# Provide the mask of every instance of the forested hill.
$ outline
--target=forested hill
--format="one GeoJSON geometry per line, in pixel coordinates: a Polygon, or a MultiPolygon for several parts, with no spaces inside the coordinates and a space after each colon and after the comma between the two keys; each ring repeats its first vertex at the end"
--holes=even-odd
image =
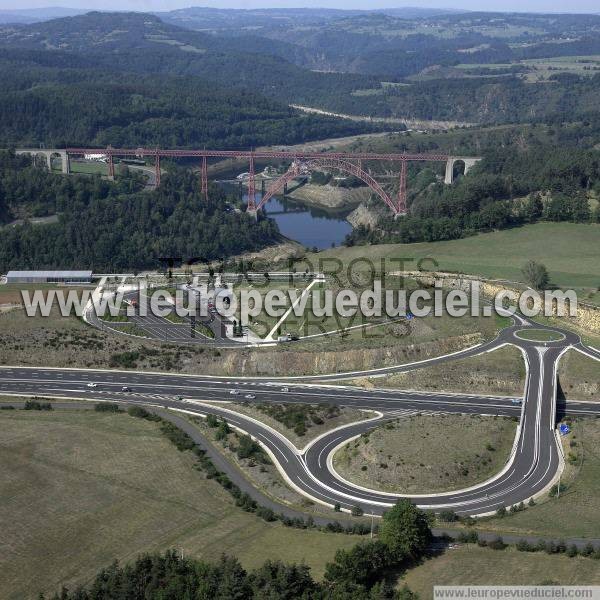
{"type": "MultiPolygon", "coordinates": [[[[467,153],[473,153],[475,139],[478,153],[484,158],[469,173],[450,186],[444,184],[442,177],[430,168],[409,167],[408,175],[409,201],[409,217],[396,220],[385,214],[372,229],[361,227],[353,231],[346,240],[348,244],[391,242],[407,243],[461,238],[476,232],[507,228],[540,221],[586,223],[600,223],[600,153],[596,147],[600,128],[596,121],[552,127],[518,127],[484,131],[478,136],[476,132],[464,132],[463,147],[460,140],[452,151],[463,149],[467,153]]],[[[439,147],[418,148],[423,151],[441,151],[439,147]]]]}
{"type": "MultiPolygon", "coordinates": [[[[0,73],[3,83],[0,93],[0,147],[45,145],[49,147],[73,146],[124,146],[157,145],[165,147],[193,147],[246,148],[267,144],[287,144],[377,130],[380,126],[315,115],[304,115],[275,100],[248,90],[230,89],[193,77],[136,74],[125,70],[111,70],[95,57],[64,52],[0,48],[0,73]]],[[[148,58],[141,54],[138,60],[148,58]]]]}
{"type": "Polygon", "coordinates": [[[321,73],[302,68],[292,62],[306,51],[296,45],[245,34],[236,36],[221,37],[184,29],[161,21],[157,16],[141,13],[102,13],[92,12],[80,16],[57,19],[37,24],[18,26],[0,26],[0,47],[54,51],[59,50],[68,53],[94,57],[96,65],[112,70],[169,75],[195,76],[231,88],[245,88],[280,99],[289,97],[288,89],[295,91],[294,99],[298,102],[321,95],[331,97],[340,92],[349,94],[358,89],[368,88],[378,83],[378,78],[364,75],[321,73]]]}
{"type": "MultiPolygon", "coordinates": [[[[32,25],[0,27],[0,74],[3,84],[0,94],[0,146],[23,145],[108,145],[215,146],[220,148],[249,147],[267,144],[286,144],[380,130],[380,125],[303,114],[288,107],[289,91],[281,92],[284,88],[304,90],[313,95],[351,94],[357,88],[372,85],[373,81],[363,76],[311,73],[276,55],[292,53],[286,44],[251,37],[226,40],[165,24],[155,16],[138,13],[91,13],[81,16],[57,19],[32,25]],[[260,48],[266,51],[261,54],[251,53],[260,48]]],[[[300,94],[293,94],[294,99],[307,100],[300,94]]]]}
{"type": "Polygon", "coordinates": [[[104,272],[161,267],[161,257],[201,258],[210,260],[226,258],[235,254],[262,248],[281,239],[274,221],[261,219],[258,223],[251,216],[232,210],[220,188],[211,186],[209,203],[200,202],[199,178],[189,171],[173,170],[163,176],[160,188],[154,191],[139,191],[140,186],[136,177],[125,173],[114,183],[95,177],[67,177],[48,173],[45,169],[32,166],[30,157],[15,157],[11,152],[0,152],[0,219],[6,222],[18,216],[58,214],[58,222],[34,226],[26,220],[22,223],[0,225],[0,272],[22,268],[87,268],[104,272]]]}
{"type": "MultiPolygon", "coordinates": [[[[211,105],[224,107],[217,120],[226,124],[222,136],[228,139],[232,127],[238,145],[247,132],[242,122],[254,119],[250,104],[261,107],[258,112],[265,120],[280,119],[290,103],[353,115],[479,123],[520,122],[594,118],[600,86],[600,42],[600,17],[565,18],[564,35],[560,24],[530,16],[525,20],[509,15],[495,18],[471,17],[463,31],[459,18],[448,16],[431,21],[411,21],[380,14],[364,14],[283,31],[272,24],[249,36],[246,29],[218,35],[184,29],[144,13],[92,13],[29,25],[0,26],[0,45],[4,58],[0,70],[4,82],[16,78],[12,94],[0,102],[18,106],[39,103],[38,124],[25,126],[25,131],[44,129],[42,113],[59,98],[57,116],[61,106],[86,121],[85,102],[69,104],[73,99],[91,94],[76,87],[85,76],[80,70],[94,71],[98,87],[92,90],[104,104],[99,129],[109,127],[128,128],[124,139],[133,139],[149,131],[160,130],[164,122],[138,124],[144,113],[130,109],[139,95],[145,108],[161,93],[164,80],[166,95],[181,85],[172,78],[186,78],[181,102],[175,104],[171,115],[178,131],[179,121],[198,116],[194,125],[214,129],[201,134],[212,141],[215,135],[211,105]],[[47,91],[49,75],[39,69],[64,69],[53,77],[56,85],[74,84],[72,95],[61,89],[47,91]],[[558,61],[539,67],[525,60],[549,56],[558,61]],[[132,81],[134,99],[122,94],[122,80],[132,81]],[[203,120],[202,111],[190,97],[202,97],[209,114],[203,120]],[[111,121],[104,113],[115,112],[113,105],[124,107],[124,114],[111,121]]],[[[248,143],[288,143],[313,137],[316,129],[320,138],[374,129],[374,125],[319,120],[291,122],[277,132],[287,130],[291,135],[278,141],[261,137],[248,143]],[[305,126],[311,133],[302,135],[305,126]]],[[[187,124],[167,142],[197,143],[201,135],[189,136],[187,124]]],[[[171,99],[160,98],[158,104],[171,105],[171,99]]],[[[150,141],[166,138],[155,131],[150,141]]],[[[263,125],[252,128],[254,132],[265,132],[263,125]]],[[[166,119],[165,109],[160,110],[159,119],[166,119]]]]}

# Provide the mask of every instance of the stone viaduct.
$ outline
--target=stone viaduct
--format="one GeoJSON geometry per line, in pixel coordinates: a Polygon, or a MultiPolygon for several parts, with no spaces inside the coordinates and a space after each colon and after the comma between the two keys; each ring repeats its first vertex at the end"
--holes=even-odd
{"type": "Polygon", "coordinates": [[[61,161],[61,172],[67,174],[70,172],[70,164],[68,154],[66,150],[58,149],[43,149],[33,148],[27,149],[19,149],[15,150],[15,154],[19,155],[28,154],[35,156],[33,157],[42,156],[47,164],[49,172],[52,170],[52,157],[60,157],[61,161]]]}

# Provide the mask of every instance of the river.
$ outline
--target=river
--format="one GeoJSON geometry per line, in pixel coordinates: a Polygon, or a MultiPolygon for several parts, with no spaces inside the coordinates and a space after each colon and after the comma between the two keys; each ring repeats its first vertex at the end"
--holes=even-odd
{"type": "MultiPolygon", "coordinates": [[[[273,197],[264,208],[266,215],[276,221],[282,235],[299,243],[308,248],[326,249],[342,243],[347,235],[352,231],[352,226],[344,219],[348,212],[330,212],[294,201],[288,198],[278,197],[273,197]]],[[[256,197],[257,204],[262,195],[257,190],[256,197]]],[[[247,204],[247,194],[243,194],[243,203],[247,204]]]]}

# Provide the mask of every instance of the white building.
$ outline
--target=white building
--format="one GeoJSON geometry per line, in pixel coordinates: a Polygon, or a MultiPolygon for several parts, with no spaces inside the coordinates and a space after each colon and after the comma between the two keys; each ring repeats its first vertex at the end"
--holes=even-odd
{"type": "Polygon", "coordinates": [[[6,276],[6,284],[15,283],[90,283],[92,278],[92,271],[9,271],[6,276]]]}

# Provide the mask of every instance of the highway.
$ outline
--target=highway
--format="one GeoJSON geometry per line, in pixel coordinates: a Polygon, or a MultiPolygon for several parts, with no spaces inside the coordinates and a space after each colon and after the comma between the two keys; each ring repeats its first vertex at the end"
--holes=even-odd
{"type": "MultiPolygon", "coordinates": [[[[330,506],[339,503],[344,511],[358,505],[367,513],[379,515],[392,505],[400,495],[362,488],[344,480],[333,470],[332,457],[335,450],[352,439],[390,419],[395,419],[418,413],[468,413],[519,417],[519,425],[512,453],[503,470],[489,480],[471,488],[442,494],[411,495],[411,499],[421,507],[437,511],[448,509],[464,515],[479,515],[492,513],[502,506],[508,507],[542,493],[556,480],[562,469],[563,461],[556,434],[556,369],[561,356],[568,348],[573,348],[596,360],[600,360],[600,352],[584,345],[576,334],[539,325],[519,317],[517,324],[502,330],[495,340],[456,353],[406,365],[391,366],[373,370],[333,374],[275,378],[259,377],[249,378],[99,370],[56,369],[40,367],[0,367],[0,394],[36,395],[46,397],[109,401],[170,409],[201,415],[211,413],[225,418],[232,426],[253,436],[266,450],[290,486],[313,500],[330,506]],[[394,373],[492,351],[508,343],[521,348],[527,365],[527,376],[523,399],[493,396],[359,388],[332,384],[337,380],[394,373]],[[302,448],[296,448],[285,436],[262,423],[227,408],[228,401],[243,402],[291,402],[312,403],[323,402],[371,411],[364,421],[328,432],[302,448]],[[516,337],[515,332],[524,327],[557,331],[563,334],[563,339],[553,342],[533,342],[516,337]]],[[[600,415],[600,403],[569,402],[559,411],[578,416],[600,415]]]]}

